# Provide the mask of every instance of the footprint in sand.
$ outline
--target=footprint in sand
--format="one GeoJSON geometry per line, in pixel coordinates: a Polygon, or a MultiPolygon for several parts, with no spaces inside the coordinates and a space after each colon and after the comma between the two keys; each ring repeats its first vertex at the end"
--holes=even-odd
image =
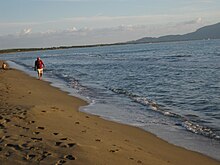
{"type": "Polygon", "coordinates": [[[36,137],[32,138],[31,139],[35,142],[42,141],[44,139],[40,138],[34,138],[36,137]]]}
{"type": "Polygon", "coordinates": [[[64,141],[69,139],[67,138],[61,138],[60,140],[64,141]]]}
{"type": "Polygon", "coordinates": [[[69,143],[67,144],[69,148],[70,148],[76,145],[76,143],[69,143]]]}
{"type": "Polygon", "coordinates": [[[60,133],[53,133],[53,135],[58,135],[60,133]]]}
{"type": "Polygon", "coordinates": [[[17,124],[14,124],[14,126],[21,128],[25,130],[29,130],[31,128],[21,126],[17,124]]]}
{"type": "Polygon", "coordinates": [[[44,151],[40,158],[39,157],[38,161],[41,161],[49,156],[53,155],[49,152],[45,151],[44,151]]]}
{"type": "Polygon", "coordinates": [[[29,130],[29,128],[25,127],[21,127],[25,130],[29,130]]]}
{"type": "Polygon", "coordinates": [[[37,156],[33,154],[29,154],[24,158],[27,160],[31,160],[35,157],[37,156]]]}
{"type": "Polygon", "coordinates": [[[75,160],[76,158],[71,155],[65,155],[64,158],[67,159],[71,160],[75,160]]]}
{"type": "Polygon", "coordinates": [[[42,127],[36,127],[37,129],[44,130],[46,128],[42,127]]]}
{"type": "Polygon", "coordinates": [[[75,160],[76,158],[74,156],[70,155],[66,155],[63,157],[65,158],[60,160],[55,164],[57,165],[61,165],[67,162],[68,161],[64,160],[65,159],[71,160],[75,160]]]}
{"type": "Polygon", "coordinates": [[[55,146],[58,146],[66,148],[71,148],[75,146],[77,144],[75,143],[68,143],[66,144],[62,142],[57,142],[56,141],[55,146]],[[61,144],[62,144],[62,145],[61,146],[61,144]]]}
{"type": "Polygon", "coordinates": [[[80,122],[75,122],[75,124],[80,124],[80,122]]]}
{"type": "Polygon", "coordinates": [[[30,121],[27,123],[31,124],[35,123],[35,121],[30,121]]]}
{"type": "Polygon", "coordinates": [[[22,135],[18,135],[21,137],[29,137],[25,135],[20,134],[22,135]]]}
{"type": "MultiPolygon", "coordinates": [[[[119,152],[119,149],[110,149],[109,152],[116,153],[114,152],[119,152]]],[[[112,146],[116,147],[116,145],[114,143],[112,146]]]]}
{"type": "Polygon", "coordinates": [[[20,114],[26,116],[27,115],[27,111],[25,111],[22,113],[20,114]]]}
{"type": "Polygon", "coordinates": [[[63,143],[61,142],[57,142],[56,141],[55,146],[59,146],[63,143]]]}
{"type": "Polygon", "coordinates": [[[23,120],[26,119],[24,117],[20,116],[16,116],[16,118],[23,120]]]}
{"type": "Polygon", "coordinates": [[[20,128],[21,127],[23,127],[17,124],[13,125],[20,128]]]}
{"type": "Polygon", "coordinates": [[[62,159],[60,160],[55,164],[57,165],[61,165],[65,163],[66,163],[66,161],[62,159]]]}
{"type": "Polygon", "coordinates": [[[11,156],[11,152],[6,152],[8,153],[5,153],[6,158],[7,157],[11,156]]]}
{"type": "Polygon", "coordinates": [[[7,123],[11,121],[11,120],[6,118],[3,122],[3,123],[7,123]]]}
{"type": "Polygon", "coordinates": [[[109,150],[109,152],[116,153],[114,152],[119,152],[119,150],[117,149],[115,150],[109,150]]]}
{"type": "Polygon", "coordinates": [[[5,139],[12,137],[9,135],[7,135],[5,136],[1,137],[5,139]]]}
{"type": "Polygon", "coordinates": [[[35,131],[37,132],[33,132],[33,134],[37,135],[41,133],[39,132],[35,131]]]}
{"type": "Polygon", "coordinates": [[[11,136],[2,136],[4,137],[0,138],[0,143],[1,143],[6,139],[10,137],[11,136]]]}
{"type": "Polygon", "coordinates": [[[17,110],[19,111],[23,109],[20,107],[16,107],[16,111],[17,110]]]}
{"type": "Polygon", "coordinates": [[[5,129],[5,125],[1,124],[0,125],[0,129],[5,129]]]}
{"type": "Polygon", "coordinates": [[[14,144],[5,144],[5,147],[9,147],[14,149],[17,150],[22,150],[22,147],[20,145],[14,144]]]}
{"type": "Polygon", "coordinates": [[[43,153],[44,156],[51,156],[52,154],[52,153],[45,151],[43,153]]]}
{"type": "Polygon", "coordinates": [[[142,161],[138,160],[137,162],[138,164],[142,164],[142,161]]]}

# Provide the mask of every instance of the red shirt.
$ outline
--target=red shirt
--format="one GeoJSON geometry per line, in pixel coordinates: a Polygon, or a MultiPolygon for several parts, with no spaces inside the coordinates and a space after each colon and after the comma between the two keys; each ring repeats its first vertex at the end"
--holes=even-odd
{"type": "Polygon", "coordinates": [[[36,60],[35,63],[35,68],[40,69],[42,69],[44,66],[44,64],[42,60],[36,60]]]}

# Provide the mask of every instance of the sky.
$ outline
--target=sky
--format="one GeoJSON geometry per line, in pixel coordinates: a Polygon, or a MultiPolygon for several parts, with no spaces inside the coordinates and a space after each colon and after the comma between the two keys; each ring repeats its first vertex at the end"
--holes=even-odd
{"type": "Polygon", "coordinates": [[[172,34],[183,34],[192,32],[201,27],[213,24],[220,22],[220,0],[0,0],[0,49],[19,48],[42,47],[65,46],[86,45],[122,42],[139,39],[145,37],[157,37],[172,34]]]}

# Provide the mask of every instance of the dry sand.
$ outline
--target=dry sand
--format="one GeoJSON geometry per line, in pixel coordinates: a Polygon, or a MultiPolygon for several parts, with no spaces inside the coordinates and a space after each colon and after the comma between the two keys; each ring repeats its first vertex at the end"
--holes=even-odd
{"type": "Polygon", "coordinates": [[[220,165],[220,162],[198,153],[187,150],[170,144],[149,133],[137,128],[104,120],[96,116],[86,114],[78,111],[79,107],[87,105],[87,103],[81,99],[70,96],[56,88],[50,86],[49,83],[35,79],[17,70],[12,69],[4,70],[0,69],[0,160],[1,164],[81,164],[122,165],[136,164],[163,165],[220,165]]]}

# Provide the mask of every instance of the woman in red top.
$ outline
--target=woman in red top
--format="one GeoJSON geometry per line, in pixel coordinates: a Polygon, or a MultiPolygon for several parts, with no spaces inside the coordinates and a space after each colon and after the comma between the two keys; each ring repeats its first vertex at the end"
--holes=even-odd
{"type": "Polygon", "coordinates": [[[43,74],[43,69],[45,66],[43,62],[40,58],[41,57],[37,57],[37,60],[35,62],[35,70],[37,70],[39,80],[40,79],[41,81],[43,74]]]}

